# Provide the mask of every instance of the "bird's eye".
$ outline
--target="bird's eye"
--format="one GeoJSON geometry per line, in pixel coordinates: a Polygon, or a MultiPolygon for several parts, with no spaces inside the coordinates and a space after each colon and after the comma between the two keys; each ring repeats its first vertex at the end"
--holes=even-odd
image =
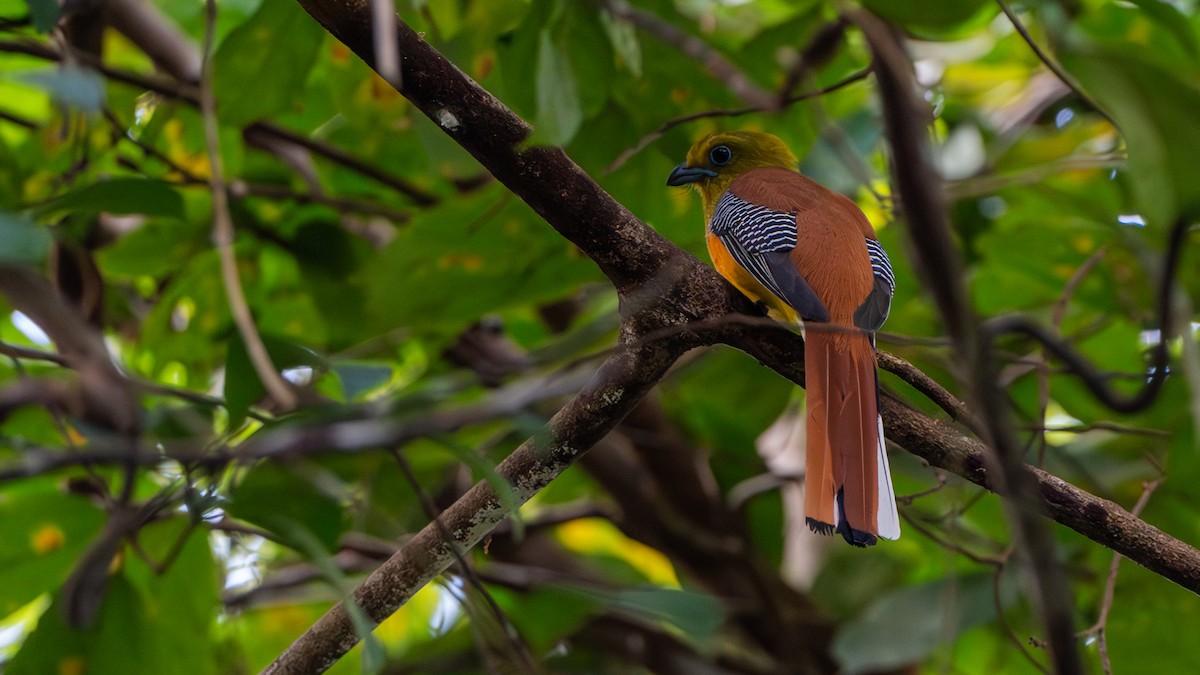
{"type": "Polygon", "coordinates": [[[719,145],[712,148],[709,153],[709,159],[712,164],[716,166],[723,166],[729,163],[732,158],[732,153],[729,147],[725,145],[719,145]]]}

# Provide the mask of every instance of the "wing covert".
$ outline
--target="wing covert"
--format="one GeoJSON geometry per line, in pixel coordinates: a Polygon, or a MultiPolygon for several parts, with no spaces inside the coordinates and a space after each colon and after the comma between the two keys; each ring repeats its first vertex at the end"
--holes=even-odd
{"type": "Polygon", "coordinates": [[[895,286],[895,280],[891,265],[885,250],[877,240],[868,238],[866,242],[874,279],[873,289],[861,306],[855,310],[854,317],[855,324],[860,328],[874,332],[881,328],[889,313],[895,286]]]}
{"type": "Polygon", "coordinates": [[[710,231],[720,238],[734,260],[768,290],[789,304],[806,321],[829,321],[828,311],[790,259],[789,253],[797,244],[797,224],[795,212],[777,211],[751,203],[728,191],[717,200],[709,226],[710,231]]]}

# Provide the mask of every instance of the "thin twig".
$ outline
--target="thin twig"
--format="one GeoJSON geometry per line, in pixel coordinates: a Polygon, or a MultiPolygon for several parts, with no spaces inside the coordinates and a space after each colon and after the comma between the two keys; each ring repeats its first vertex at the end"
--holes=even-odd
{"type": "Polygon", "coordinates": [[[0,110],[0,120],[4,120],[22,127],[32,130],[36,129],[40,126],[37,122],[12,112],[0,110]]]}
{"type": "MultiPolygon", "coordinates": [[[[1059,332],[1069,303],[1078,287],[1092,270],[1103,258],[1107,250],[1107,245],[1103,245],[1079,266],[1068,280],[1053,307],[1051,321],[1051,325],[1055,332],[1059,332]]],[[[1048,347],[1042,346],[1040,353],[1040,363],[1037,369],[1038,405],[1038,416],[1039,424],[1044,424],[1050,398],[1050,353],[1048,347]]],[[[1037,459],[1037,466],[1043,466],[1047,447],[1045,433],[1035,436],[1038,448],[1037,459]]]]}
{"type": "Polygon", "coordinates": [[[15,360],[33,360],[50,362],[60,366],[69,366],[69,360],[59,354],[12,344],[6,342],[0,341],[0,354],[15,360]]]}
{"type": "Polygon", "coordinates": [[[1068,156],[1053,162],[1041,164],[1010,173],[981,175],[963,179],[946,182],[945,192],[950,201],[956,201],[993,194],[1005,188],[1038,183],[1053,175],[1075,171],[1108,169],[1123,166],[1128,158],[1124,151],[1114,151],[1106,153],[1068,156]]]}
{"type": "Polygon", "coordinates": [[[945,411],[955,420],[979,434],[982,427],[980,422],[972,411],[961,401],[956,398],[939,383],[906,360],[889,352],[877,351],[876,357],[879,367],[898,376],[902,380],[914,388],[945,411]]]}
{"type": "Polygon", "coordinates": [[[255,122],[245,129],[244,135],[251,136],[259,132],[293,143],[346,168],[368,177],[406,196],[419,206],[429,206],[437,203],[440,199],[435,195],[398,176],[389,173],[378,167],[363,161],[350,153],[324,142],[268,122],[255,122]]]}
{"type": "Polygon", "coordinates": [[[1050,432],[1083,433],[1091,431],[1110,431],[1116,433],[1164,438],[1170,438],[1173,434],[1169,431],[1158,429],[1149,429],[1129,426],[1107,421],[1099,421],[1094,423],[1053,427],[1042,425],[1030,425],[1024,430],[1040,433],[1050,432]]]}
{"type": "Polygon", "coordinates": [[[939,546],[962,556],[977,563],[990,566],[1002,566],[1007,559],[999,555],[974,552],[934,532],[908,513],[908,509],[902,509],[901,514],[907,524],[939,546]]]}
{"type": "Polygon", "coordinates": [[[172,159],[166,154],[160,151],[151,144],[145,142],[135,136],[121,121],[113,110],[105,108],[103,112],[105,118],[109,123],[118,140],[125,141],[134,145],[146,156],[154,159],[165,165],[168,169],[177,173],[189,183],[202,184],[208,184],[208,180],[192,172],[172,159]]]}
{"type": "Polygon", "coordinates": [[[399,449],[392,447],[390,452],[413,491],[427,516],[437,528],[455,560],[455,566],[464,579],[478,592],[501,627],[513,651],[518,657],[525,672],[536,672],[537,669],[527,647],[521,639],[519,633],[466,558],[462,549],[442,520],[438,509],[429,495],[417,479],[407,459],[399,449]]]}
{"type": "MultiPolygon", "coordinates": [[[[97,71],[108,79],[199,105],[199,92],[195,86],[156,76],[150,76],[119,68],[107,66],[103,61],[94,55],[76,50],[69,56],[72,60],[97,71]]],[[[65,59],[62,52],[45,43],[29,39],[17,40],[0,40],[0,52],[23,54],[50,61],[60,62],[65,59]]]]}
{"type": "Polygon", "coordinates": [[[384,205],[358,199],[331,196],[312,192],[298,192],[286,186],[261,183],[250,183],[235,179],[229,186],[230,194],[235,197],[259,197],[267,199],[294,201],[299,204],[316,204],[330,207],[343,212],[380,216],[394,224],[407,223],[412,217],[410,213],[394,209],[384,205]]]}
{"type": "Polygon", "coordinates": [[[690,35],[674,25],[649,12],[634,8],[624,0],[608,0],[602,5],[612,16],[635,26],[641,30],[674,47],[687,56],[703,65],[709,73],[722,82],[736,96],[748,105],[770,110],[775,105],[775,96],[759,87],[739,68],[700,38],[690,35]]]}
{"type": "MultiPolygon", "coordinates": [[[[251,183],[240,180],[232,180],[228,186],[230,195],[240,198],[249,196],[291,200],[301,204],[321,204],[341,211],[382,216],[395,223],[403,223],[411,219],[411,214],[378,204],[356,199],[329,196],[313,192],[298,192],[282,185],[251,183]]],[[[104,113],[118,139],[135,145],[143,154],[160,162],[183,178],[181,185],[186,186],[200,185],[209,187],[210,179],[198,175],[173,160],[163,152],[133,135],[121,122],[112,110],[105,108],[104,113]]],[[[291,139],[282,139],[291,144],[291,139]]]]}
{"type": "MultiPolygon", "coordinates": [[[[269,122],[256,122],[244,129],[244,134],[260,133],[296,144],[340,166],[370,178],[407,196],[420,206],[427,206],[438,202],[438,197],[402,178],[361,160],[339,148],[269,122]]],[[[86,54],[72,54],[80,63],[97,71],[107,79],[199,106],[200,92],[196,86],[107,65],[94,56],[86,54]]],[[[64,58],[61,52],[42,42],[23,40],[0,40],[0,53],[19,53],[50,61],[60,62],[64,58]]]]}
{"type": "MultiPolygon", "coordinates": [[[[1082,636],[1095,636],[1098,642],[1098,652],[1102,668],[1105,675],[1112,675],[1112,668],[1108,653],[1107,644],[1106,628],[1108,619],[1113,603],[1120,562],[1124,556],[1119,553],[1114,553],[1109,568],[1097,622],[1079,634],[1082,636]]],[[[1143,490],[1137,501],[1130,511],[1134,516],[1140,517],[1154,491],[1161,485],[1165,478],[1161,477],[1154,480],[1143,483],[1143,490]]]]}
{"type": "Polygon", "coordinates": [[[1107,375],[1098,371],[1087,358],[1066,342],[1058,338],[1055,333],[1026,317],[1018,315],[1003,316],[988,321],[984,328],[988,341],[994,341],[1004,333],[1019,333],[1035,340],[1065,363],[1093,395],[1103,404],[1116,412],[1131,413],[1141,411],[1154,403],[1160,393],[1169,373],[1169,340],[1175,328],[1174,316],[1173,287],[1190,224],[1188,220],[1181,217],[1173,225],[1168,238],[1166,256],[1158,283],[1156,297],[1157,305],[1156,312],[1161,333],[1160,339],[1151,349],[1151,364],[1148,372],[1137,377],[1145,383],[1134,395],[1126,395],[1107,386],[1107,375]]]}
{"type": "Polygon", "coordinates": [[[239,278],[234,243],[234,227],[228,203],[228,194],[224,183],[212,82],[212,47],[217,8],[215,0],[206,0],[206,26],[200,96],[201,110],[204,126],[209,161],[213,211],[213,238],[220,258],[221,274],[233,318],[255,371],[271,398],[285,411],[293,409],[297,403],[296,395],[274,366],[256,326],[239,278]]]}
{"type": "Polygon", "coordinates": [[[943,470],[931,467],[929,467],[938,482],[932,487],[910,494],[897,496],[895,501],[899,504],[911,505],[915,499],[933,494],[938,492],[945,488],[948,483],[948,479],[946,474],[943,470]]]}
{"type": "Polygon", "coordinates": [[[1114,122],[1105,110],[1101,107],[1086,93],[1078,86],[1070,75],[1036,43],[1031,34],[1005,0],[996,0],[998,5],[1012,24],[1014,28],[1042,63],[1065,85],[1090,107],[1116,126],[1114,122]]]}
{"type": "MultiPolygon", "coordinates": [[[[772,109],[763,107],[745,107],[734,109],[722,109],[703,111],[673,118],[665,121],[656,129],[640,138],[636,144],[619,155],[605,168],[605,173],[611,173],[619,168],[635,155],[672,129],[683,124],[703,119],[722,117],[735,117],[758,112],[762,112],[772,109]]],[[[863,80],[871,74],[871,68],[863,68],[828,86],[788,97],[781,108],[801,101],[829,94],[856,82],[863,80]]]]}

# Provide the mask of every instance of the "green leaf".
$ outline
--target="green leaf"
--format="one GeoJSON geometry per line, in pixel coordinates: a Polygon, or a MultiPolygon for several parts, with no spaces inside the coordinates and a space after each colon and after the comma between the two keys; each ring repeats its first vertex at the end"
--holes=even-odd
{"type": "MultiPolygon", "coordinates": [[[[241,336],[238,332],[230,342],[225,364],[225,378],[224,395],[230,417],[230,427],[239,427],[251,407],[268,393],[249,356],[241,336]]],[[[300,366],[308,366],[315,369],[325,365],[324,358],[312,350],[292,342],[263,334],[262,339],[272,363],[278,372],[300,366]]]]}
{"type": "Polygon", "coordinates": [[[619,58],[619,64],[627,69],[636,78],[642,78],[642,54],[636,28],[628,22],[613,18],[609,12],[603,10],[600,14],[601,23],[607,35],[613,50],[619,58]]]}
{"type": "Polygon", "coordinates": [[[145,526],[138,533],[138,542],[143,554],[129,552],[125,573],[140,593],[146,622],[151,624],[157,646],[165,661],[173,664],[186,664],[186,671],[199,674],[216,672],[216,658],[221,646],[215,639],[214,623],[220,606],[220,584],[206,528],[196,526],[188,517],[179,516],[145,526]]]}
{"type": "Polygon", "coordinates": [[[134,214],[179,218],[183,218],[183,201],[179,193],[167,182],[154,179],[124,177],[96,182],[68,192],[37,208],[38,213],[47,214],[72,211],[89,213],[104,212],[121,215],[134,214]]]}
{"type": "Polygon", "coordinates": [[[239,126],[286,110],[303,90],[304,83],[322,45],[325,33],[319,24],[296,3],[289,0],[264,0],[257,12],[231,32],[221,44],[214,57],[213,78],[219,118],[224,125],[239,126]]]}
{"type": "Polygon", "coordinates": [[[55,590],[66,577],[75,561],[82,553],[103,525],[103,512],[84,498],[61,493],[55,481],[44,479],[16,487],[7,487],[0,497],[0,616],[6,616],[43,593],[55,590]]]}
{"type": "Polygon", "coordinates": [[[513,31],[500,37],[496,49],[502,78],[507,95],[506,103],[523,116],[528,117],[536,113],[537,93],[536,79],[530,75],[536,72],[540,37],[554,4],[553,2],[536,2],[530,6],[521,24],[513,31]]]}
{"type": "Polygon", "coordinates": [[[571,69],[580,101],[582,117],[590,118],[598,114],[608,100],[609,91],[615,72],[615,62],[610,42],[598,20],[603,15],[588,3],[565,3],[560,33],[566,36],[565,43],[571,69]]]}
{"type": "Polygon", "coordinates": [[[996,11],[990,2],[983,0],[864,0],[863,5],[868,9],[890,23],[902,25],[922,33],[943,34],[969,23],[974,24],[984,7],[989,7],[987,12],[989,16],[996,11]]]}
{"type": "Polygon", "coordinates": [[[313,556],[311,542],[316,541],[326,552],[335,551],[338,540],[345,527],[344,507],[340,498],[330,493],[325,483],[313,473],[320,470],[309,464],[262,463],[249,470],[232,492],[227,510],[231,515],[255,524],[275,534],[298,551],[313,556]]]}
{"type": "Polygon", "coordinates": [[[193,220],[152,220],[125,235],[112,244],[101,249],[97,254],[98,261],[105,274],[127,279],[145,275],[158,278],[179,272],[198,253],[210,247],[210,224],[193,220]]]}
{"type": "Polygon", "coordinates": [[[44,261],[54,240],[47,230],[19,215],[0,211],[0,263],[21,264],[35,264],[44,261]]]}
{"type": "Polygon", "coordinates": [[[1130,0],[1133,4],[1177,41],[1182,49],[1194,59],[1200,55],[1197,45],[1194,29],[1189,24],[1189,18],[1174,6],[1161,0],[1130,0]]]}
{"type": "Polygon", "coordinates": [[[486,314],[531,302],[548,301],[566,296],[582,281],[595,278],[594,265],[578,256],[525,205],[498,187],[480,190],[470,196],[449,200],[416,216],[381,253],[368,263],[364,276],[370,296],[369,307],[380,326],[409,326],[420,331],[453,330],[486,314]]]}
{"type": "Polygon", "coordinates": [[[26,0],[29,7],[30,18],[35,29],[43,34],[52,32],[56,26],[61,15],[61,5],[55,0],[26,0]]]}
{"type": "Polygon", "coordinates": [[[581,593],[570,587],[542,586],[528,592],[518,594],[508,589],[496,588],[490,589],[535,654],[549,652],[558,641],[570,635],[586,624],[589,619],[603,610],[605,604],[601,599],[585,593],[581,593]]]}
{"type": "Polygon", "coordinates": [[[544,29],[539,35],[536,77],[536,90],[537,110],[534,122],[534,130],[527,142],[533,145],[564,145],[574,137],[584,119],[581,102],[567,52],[554,42],[548,29],[544,29]]]}
{"type": "Polygon", "coordinates": [[[1200,155],[1200,124],[1194,112],[1200,109],[1200,91],[1190,79],[1181,78],[1158,64],[1144,60],[1135,52],[1108,47],[1076,51],[1062,55],[1063,65],[1076,75],[1091,95],[1113,115],[1129,147],[1128,169],[1138,206],[1149,225],[1164,227],[1179,216],[1194,218],[1200,211],[1200,164],[1195,161],[1200,155]]]}
{"type": "MultiPolygon", "coordinates": [[[[857,619],[845,625],[836,635],[832,652],[848,675],[899,668],[919,661],[930,654],[937,646],[970,628],[991,620],[996,616],[991,574],[978,574],[961,578],[946,578],[896,590],[879,598],[857,619]]],[[[1014,595],[1009,584],[1002,584],[1002,598],[1014,595]]]]}
{"type": "Polygon", "coordinates": [[[12,675],[54,673],[192,674],[205,675],[216,673],[217,650],[211,636],[218,601],[216,580],[210,549],[202,530],[187,534],[188,522],[182,517],[148,527],[139,533],[139,540],[156,565],[169,563],[165,570],[154,571],[136,554],[128,550],[123,558],[124,566],[110,578],[95,626],[81,631],[63,623],[62,598],[57,596],[4,672],[12,675]],[[172,559],[167,556],[172,549],[179,551],[172,559]]]}
{"type": "Polygon", "coordinates": [[[138,593],[123,574],[109,580],[99,615],[93,628],[81,631],[69,627],[63,620],[63,598],[58,596],[40,618],[35,629],[27,638],[5,670],[8,675],[41,675],[47,673],[87,672],[136,674],[153,672],[160,667],[164,673],[178,673],[182,670],[179,662],[172,665],[155,658],[156,654],[146,649],[145,641],[154,639],[144,622],[138,593]],[[137,649],[112,649],[113,644],[138,645],[137,649]]]}
{"type": "Polygon", "coordinates": [[[725,619],[722,604],[718,599],[709,595],[667,588],[634,588],[611,591],[585,587],[562,587],[578,594],[598,600],[607,606],[623,611],[641,619],[659,623],[666,623],[676,628],[694,644],[704,647],[712,640],[725,619]]]}

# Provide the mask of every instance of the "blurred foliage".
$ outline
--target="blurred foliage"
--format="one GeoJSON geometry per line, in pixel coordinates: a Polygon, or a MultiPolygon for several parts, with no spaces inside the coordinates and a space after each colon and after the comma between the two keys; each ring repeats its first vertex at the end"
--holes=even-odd
{"type": "MultiPolygon", "coordinates": [[[[106,341],[123,371],[145,383],[143,449],[194,456],[277,432],[305,433],[342,420],[414,421],[435,410],[489,401],[500,382],[545,386],[597,361],[615,338],[616,296],[595,267],[309,17],[293,0],[221,0],[214,30],[218,141],[233,199],[238,273],[273,362],[303,390],[298,412],[272,411],[231,315],[211,239],[212,207],[203,120],[178,83],[157,94],[68,60],[64,66],[19,52],[20,41],[63,45],[59,2],[0,0],[0,263],[46,267],[68,245],[94,263],[106,341]],[[460,337],[481,332],[505,344],[487,376],[460,337]],[[261,136],[263,122],[310,140],[316,152],[284,152],[261,136]]],[[[907,36],[917,75],[936,116],[932,129],[975,304],[987,316],[1020,310],[1052,322],[1122,388],[1143,379],[1146,347],[1158,339],[1152,308],[1167,227],[1200,210],[1200,19],[1195,0],[1014,4],[1033,38],[1064,68],[1078,91],[1063,87],[991,1],[862,0],[907,36]]],[[[137,473],[128,487],[134,500],[160,499],[165,507],[118,545],[92,626],[70,624],[71,575],[105,531],[130,477],[98,465],[0,481],[0,669],[7,673],[249,673],[265,666],[390,549],[429,522],[423,501],[387,450],[326,454],[318,447],[284,460],[214,466],[169,461],[137,473]]],[[[804,159],[803,171],[858,200],[891,253],[899,288],[881,346],[906,358],[953,390],[955,372],[933,308],[908,260],[903,222],[894,222],[879,104],[871,77],[773,113],[708,118],[672,126],[618,166],[613,161],[673,117],[744,105],[700,63],[589,2],[570,0],[396,0],[398,14],[458,66],[535,126],[532,143],[557,144],[634,213],[680,246],[704,258],[699,200],[662,182],[696,136],[716,128],[762,128],[779,135],[804,159]]],[[[708,658],[739,650],[724,604],[665,554],[604,519],[589,516],[525,535],[587,573],[523,586],[503,581],[504,553],[472,551],[488,593],[454,574],[425,589],[375,632],[375,646],[411,672],[492,670],[518,644],[551,671],[619,671],[630,663],[586,637],[601,617],[652,628],[708,658]]],[[[996,498],[953,477],[903,509],[921,528],[866,552],[839,546],[826,553],[810,598],[837,627],[829,649],[847,673],[917,664],[922,672],[1032,672],[1045,655],[1022,644],[1039,633],[996,498]]],[[[1147,480],[1167,476],[1143,515],[1149,522],[1186,541],[1200,541],[1200,466],[1195,429],[1200,376],[1193,345],[1172,345],[1179,360],[1157,405],[1139,415],[1115,416],[1025,342],[1007,340],[1002,375],[1033,462],[1102,497],[1132,506],[1147,480]]],[[[655,404],[710,468],[722,495],[765,471],[754,441],[801,394],[741,353],[717,347],[682,364],[661,385],[655,404]]],[[[635,0],[632,5],[706,42],[765,90],[778,90],[811,37],[836,15],[836,4],[809,0],[635,0]]],[[[1196,598],[1161,578],[1126,563],[1119,577],[1105,633],[1116,672],[1194,672],[1200,665],[1196,598]]],[[[554,399],[400,447],[425,497],[443,508],[473,480],[496,480],[492,468],[549,417],[554,399]]],[[[0,421],[0,470],[111,445],[112,437],[58,406],[9,409],[0,421]]],[[[1061,527],[1054,530],[1075,591],[1078,627],[1096,622],[1112,553],[1061,527]]],[[[611,507],[614,500],[595,477],[575,466],[520,511],[525,522],[581,504],[611,507]]],[[[744,505],[755,557],[774,567],[784,556],[780,498],[772,491],[744,505]]],[[[831,58],[803,78],[796,92],[835,85],[870,64],[864,40],[852,27],[831,58]]],[[[170,48],[198,55],[206,27],[202,3],[158,0],[148,6],[182,31],[170,48]]],[[[109,26],[99,42],[109,68],[166,80],[139,45],[109,26]]],[[[13,356],[0,361],[0,387],[69,377],[51,361],[13,356]]],[[[0,303],[0,340],[30,350],[53,348],[26,318],[0,303]]],[[[899,495],[922,492],[938,484],[931,471],[896,449],[892,463],[899,495]]],[[[929,414],[937,410],[896,377],[882,373],[881,382],[929,414]]],[[[1200,275],[1187,255],[1176,286],[1197,298],[1200,275]]],[[[359,647],[334,667],[337,673],[377,667],[359,647]]],[[[1098,672],[1095,634],[1081,645],[1098,672]]]]}

